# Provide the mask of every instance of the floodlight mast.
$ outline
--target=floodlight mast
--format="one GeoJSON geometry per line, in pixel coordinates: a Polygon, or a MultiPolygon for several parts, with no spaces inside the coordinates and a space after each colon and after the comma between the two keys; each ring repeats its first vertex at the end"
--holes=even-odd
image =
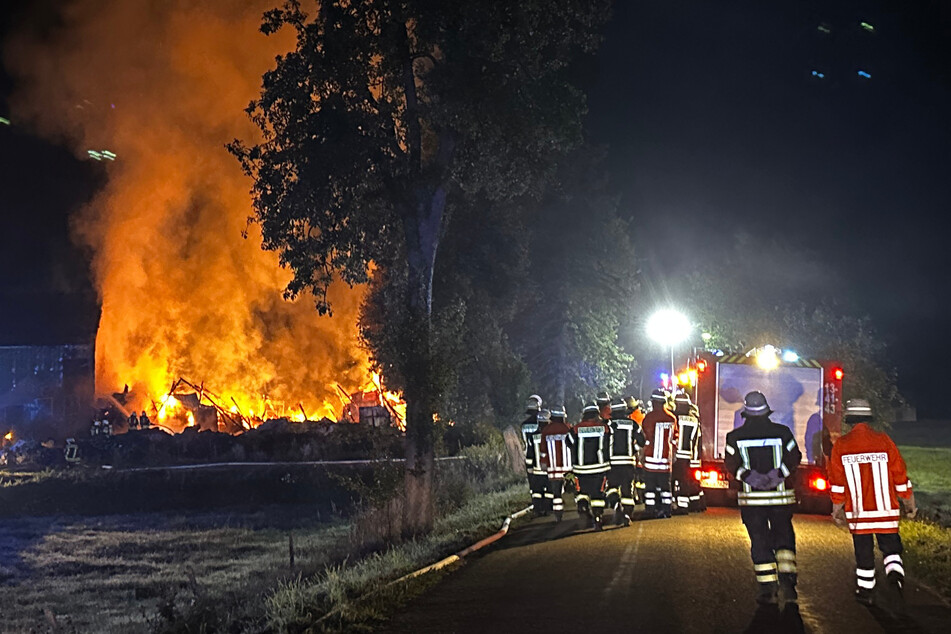
{"type": "Polygon", "coordinates": [[[656,311],[647,321],[647,333],[650,338],[661,345],[669,348],[671,371],[671,377],[675,376],[676,372],[674,361],[674,346],[687,338],[692,330],[689,320],[681,313],[672,309],[663,309],[656,311]]]}

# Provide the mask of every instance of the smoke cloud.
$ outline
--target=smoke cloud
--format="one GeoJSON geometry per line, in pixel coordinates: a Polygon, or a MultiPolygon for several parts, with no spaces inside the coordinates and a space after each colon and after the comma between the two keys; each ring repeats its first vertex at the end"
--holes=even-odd
{"type": "Polygon", "coordinates": [[[89,159],[87,151],[115,153],[115,161],[103,160],[108,183],[72,223],[76,239],[92,248],[94,277],[103,305],[96,346],[97,390],[111,393],[128,383],[136,393],[158,399],[180,375],[224,395],[235,396],[244,408],[253,408],[264,393],[291,406],[302,400],[311,416],[326,413],[325,404],[338,404],[333,384],[356,388],[367,379],[367,360],[357,345],[357,313],[364,291],[340,285],[330,290],[336,316],[328,318],[317,315],[309,298],[287,303],[281,295],[290,275],[279,267],[277,255],[262,251],[255,226],[246,226],[250,211],[249,183],[223,145],[233,138],[254,139],[257,134],[243,110],[259,91],[261,74],[273,65],[274,56],[293,47],[292,38],[264,37],[258,30],[261,14],[276,4],[274,0],[77,0],[61,3],[56,27],[22,33],[4,50],[4,61],[18,82],[12,105],[16,118],[29,120],[44,137],[68,143],[80,158],[89,159]]]}

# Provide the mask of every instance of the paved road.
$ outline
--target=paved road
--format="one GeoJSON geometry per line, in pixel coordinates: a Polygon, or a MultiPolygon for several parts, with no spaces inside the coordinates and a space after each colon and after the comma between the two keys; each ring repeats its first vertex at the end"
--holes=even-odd
{"type": "Polygon", "coordinates": [[[854,564],[850,538],[824,517],[802,515],[795,518],[800,576],[799,610],[757,610],[754,598],[756,588],[748,552],[749,542],[736,509],[712,509],[704,514],[636,522],[627,528],[610,526],[602,533],[580,530],[576,519],[556,525],[551,518],[539,518],[512,531],[499,545],[470,561],[398,613],[384,629],[391,632],[426,633],[570,632],[576,634],[594,631],[641,632],[785,632],[841,633],[854,632],[951,632],[951,610],[927,591],[914,587],[907,588],[904,609],[886,591],[879,607],[869,610],[852,599],[854,564]],[[534,610],[529,606],[538,599],[546,608],[534,610]]]}

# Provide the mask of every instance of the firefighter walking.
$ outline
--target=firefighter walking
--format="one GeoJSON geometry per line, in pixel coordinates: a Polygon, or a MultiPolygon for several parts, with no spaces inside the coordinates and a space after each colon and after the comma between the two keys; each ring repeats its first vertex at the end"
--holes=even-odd
{"type": "Polygon", "coordinates": [[[793,510],[796,500],[792,478],[802,457],[801,452],[789,428],[771,421],[768,416],[772,413],[765,396],[761,392],[753,391],[746,395],[742,412],[744,424],[726,435],[724,467],[741,483],[738,499],[742,520],[748,532],[751,544],[751,555],[759,588],[757,602],[764,604],[778,604],[778,592],[781,587],[785,603],[795,603],[798,599],[795,535],[792,523],[793,510]]]}
{"type": "Polygon", "coordinates": [[[607,484],[607,507],[615,509],[615,524],[630,525],[636,501],[635,496],[635,475],[638,452],[644,444],[644,437],[639,425],[629,417],[628,407],[624,399],[617,399],[610,407],[610,420],[606,421],[610,427],[611,431],[609,444],[610,448],[610,467],[607,484]]]}
{"type": "Polygon", "coordinates": [[[698,408],[690,401],[689,395],[685,392],[680,392],[675,396],[674,413],[677,420],[676,447],[672,472],[673,486],[678,510],[684,512],[705,510],[702,487],[694,474],[701,466],[701,431],[698,408]]]}
{"type": "Polygon", "coordinates": [[[573,471],[577,479],[579,489],[576,499],[579,515],[591,522],[596,531],[603,530],[602,518],[606,503],[604,491],[605,478],[610,469],[609,448],[611,428],[601,419],[598,406],[592,403],[584,408],[581,421],[574,428],[576,440],[573,471]]]}
{"type": "Polygon", "coordinates": [[[571,427],[567,424],[564,406],[555,406],[550,413],[550,421],[542,430],[540,447],[542,454],[542,463],[546,469],[548,478],[548,490],[552,497],[552,509],[556,523],[563,519],[564,503],[563,499],[565,484],[565,477],[572,469],[572,455],[574,451],[575,440],[571,427]]]}
{"type": "Polygon", "coordinates": [[[531,395],[528,400],[526,407],[526,418],[520,427],[525,445],[525,462],[534,515],[538,516],[547,514],[551,510],[546,503],[546,493],[548,493],[548,475],[540,460],[541,431],[544,423],[539,422],[539,415],[541,411],[542,399],[537,395],[531,395]]]}
{"type": "Polygon", "coordinates": [[[672,505],[671,478],[671,468],[672,446],[676,429],[676,420],[667,408],[668,394],[664,389],[655,389],[651,395],[651,409],[643,419],[643,433],[645,438],[644,471],[645,518],[670,518],[672,505]]]}
{"type": "Polygon", "coordinates": [[[872,428],[873,412],[867,401],[854,398],[846,403],[843,424],[845,433],[833,446],[829,467],[830,489],[833,506],[833,518],[837,525],[849,528],[852,535],[856,564],[856,600],[867,605],[873,605],[876,579],[873,541],[877,541],[878,547],[882,554],[886,581],[902,595],[904,585],[903,548],[899,532],[899,519],[902,512],[909,518],[915,517],[917,510],[911,483],[908,478],[904,461],[897,447],[888,435],[872,428]]]}

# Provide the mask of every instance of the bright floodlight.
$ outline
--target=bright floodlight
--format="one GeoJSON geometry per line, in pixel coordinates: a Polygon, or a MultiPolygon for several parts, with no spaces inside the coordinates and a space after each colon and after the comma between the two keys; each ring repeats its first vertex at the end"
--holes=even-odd
{"type": "Polygon", "coordinates": [[[755,361],[760,367],[766,370],[771,370],[775,368],[779,365],[779,358],[776,349],[769,344],[758,350],[755,355],[755,361]]]}
{"type": "Polygon", "coordinates": [[[654,313],[647,322],[647,334],[651,339],[664,346],[673,346],[687,338],[691,331],[691,326],[687,318],[682,314],[674,310],[666,309],[654,313]]]}
{"type": "Polygon", "coordinates": [[[791,350],[787,350],[783,352],[782,357],[783,361],[790,363],[796,363],[799,359],[799,355],[795,352],[791,350]]]}

